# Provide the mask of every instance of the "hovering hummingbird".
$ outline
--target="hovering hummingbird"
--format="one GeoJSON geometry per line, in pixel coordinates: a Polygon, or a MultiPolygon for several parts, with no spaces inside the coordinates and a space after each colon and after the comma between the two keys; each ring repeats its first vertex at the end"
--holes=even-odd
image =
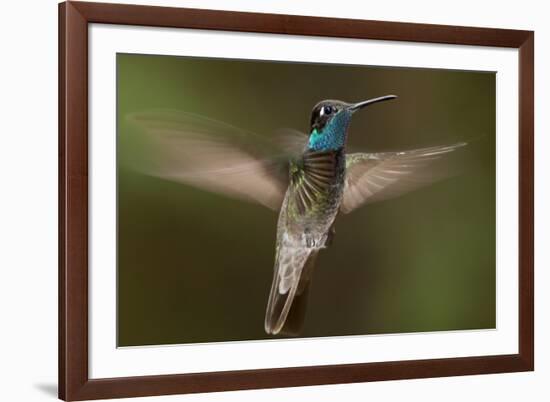
{"type": "Polygon", "coordinates": [[[334,100],[324,100],[315,105],[311,114],[309,135],[293,130],[288,130],[271,140],[224,123],[186,112],[156,111],[129,115],[128,119],[142,129],[149,160],[132,163],[135,168],[147,174],[195,186],[210,191],[258,203],[279,212],[277,228],[273,279],[265,316],[265,331],[269,334],[299,335],[304,321],[306,302],[316,259],[320,251],[330,245],[335,232],[334,226],[338,213],[349,213],[364,204],[395,197],[444,177],[443,170],[429,169],[429,164],[467,144],[459,143],[395,152],[369,153],[346,153],[346,146],[349,126],[354,113],[370,105],[396,98],[394,94],[353,103],[334,100]]]}

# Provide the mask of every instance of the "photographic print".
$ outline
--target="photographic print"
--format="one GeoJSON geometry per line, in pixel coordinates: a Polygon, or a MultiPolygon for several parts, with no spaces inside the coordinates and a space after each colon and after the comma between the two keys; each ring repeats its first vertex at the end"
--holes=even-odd
{"type": "Polygon", "coordinates": [[[496,80],[495,72],[149,55],[118,53],[117,59],[117,343],[119,347],[317,337],[495,329],[496,325],[496,80]]]}
{"type": "Polygon", "coordinates": [[[534,170],[534,31],[503,29],[70,1],[59,4],[59,279],[59,398],[66,400],[115,398],[528,371],[534,371],[534,278],[533,274],[534,170]]]}

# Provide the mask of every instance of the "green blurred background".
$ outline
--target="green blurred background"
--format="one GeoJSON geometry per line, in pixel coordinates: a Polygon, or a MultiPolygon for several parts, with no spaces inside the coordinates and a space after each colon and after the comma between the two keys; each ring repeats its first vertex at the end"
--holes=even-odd
{"type": "MultiPolygon", "coordinates": [[[[118,160],[133,156],[132,129],[124,120],[128,113],[161,108],[177,109],[204,115],[269,137],[280,127],[293,127],[307,132],[312,105],[325,98],[355,101],[392,93],[399,96],[398,100],[378,105],[354,115],[348,144],[361,151],[398,150],[470,140],[466,165],[458,176],[389,201],[369,205],[337,219],[335,243],[319,256],[302,337],[494,328],[496,320],[495,219],[495,73],[484,72],[293,63],[121,54],[117,55],[118,160]]],[[[277,214],[265,208],[138,173],[118,164],[118,346],[266,339],[262,323],[272,278],[277,214]]]]}

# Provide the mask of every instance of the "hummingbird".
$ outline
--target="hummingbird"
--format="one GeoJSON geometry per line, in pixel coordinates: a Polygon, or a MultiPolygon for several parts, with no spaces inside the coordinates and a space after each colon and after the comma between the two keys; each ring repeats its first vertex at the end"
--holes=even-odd
{"type": "Polygon", "coordinates": [[[272,138],[267,138],[220,121],[184,111],[161,110],[130,114],[126,118],[141,131],[146,158],[129,162],[133,168],[149,175],[189,185],[212,192],[260,204],[278,213],[273,277],[265,314],[264,329],[267,334],[295,336],[302,332],[309,291],[318,253],[331,245],[335,234],[335,223],[339,214],[348,214],[363,205],[396,197],[446,177],[445,169],[434,169],[433,163],[438,160],[445,160],[444,156],[466,145],[464,142],[399,151],[381,152],[349,152],[347,142],[351,120],[355,113],[372,105],[397,98],[394,94],[351,103],[338,100],[324,100],[317,103],[312,109],[308,133],[288,128],[272,138]]]}

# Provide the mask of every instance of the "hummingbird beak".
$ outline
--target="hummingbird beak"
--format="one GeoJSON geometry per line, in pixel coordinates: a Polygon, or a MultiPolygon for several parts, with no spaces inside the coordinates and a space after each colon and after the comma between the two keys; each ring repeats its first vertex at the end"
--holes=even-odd
{"type": "Polygon", "coordinates": [[[354,112],[369,105],[380,102],[390,100],[397,98],[397,96],[395,95],[385,95],[387,96],[383,96],[363,101],[351,105],[347,108],[352,112],[354,112]]]}

